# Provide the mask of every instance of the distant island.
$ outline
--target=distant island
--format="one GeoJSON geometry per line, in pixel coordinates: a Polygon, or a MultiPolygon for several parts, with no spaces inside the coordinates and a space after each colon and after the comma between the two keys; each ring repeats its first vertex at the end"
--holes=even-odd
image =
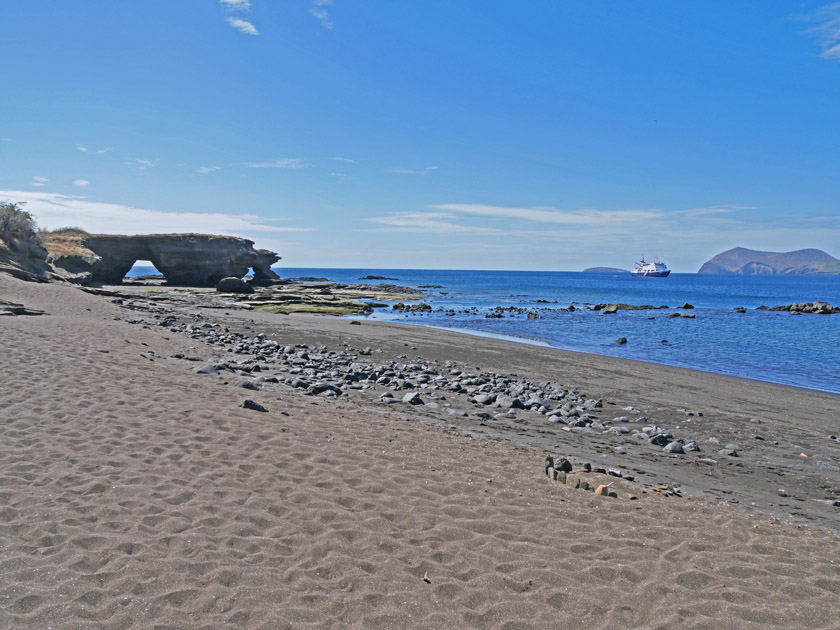
{"type": "Polygon", "coordinates": [[[778,275],[840,275],[840,261],[819,249],[806,249],[789,252],[774,252],[758,251],[739,247],[718,254],[702,265],[698,272],[700,274],[778,275]]]}
{"type": "Polygon", "coordinates": [[[592,267],[583,270],[583,272],[588,273],[630,273],[626,270],[617,268],[607,267],[592,267]]]}

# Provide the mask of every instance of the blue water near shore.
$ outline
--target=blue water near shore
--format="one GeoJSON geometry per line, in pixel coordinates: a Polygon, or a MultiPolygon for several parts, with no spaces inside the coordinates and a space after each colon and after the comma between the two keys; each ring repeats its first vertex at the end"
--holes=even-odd
{"type": "MultiPolygon", "coordinates": [[[[840,393],[840,315],[791,315],[785,312],[755,311],[755,307],[821,300],[840,306],[840,276],[756,276],[673,274],[667,279],[635,278],[627,274],[559,272],[335,269],[279,268],[282,277],[320,277],[339,282],[370,283],[388,282],[415,287],[424,284],[443,285],[443,289],[426,289],[430,295],[424,300],[434,308],[455,309],[454,317],[441,312],[419,315],[396,314],[389,309],[378,309],[370,318],[523,338],[543,342],[553,347],[684,367],[840,393]],[[573,312],[561,311],[572,304],[614,303],[668,305],[668,310],[621,311],[609,316],[580,308],[573,312]],[[541,319],[528,319],[523,313],[492,320],[484,316],[495,306],[522,308],[539,312],[541,319]],[[666,317],[669,312],[695,313],[696,319],[666,317]],[[359,281],[365,275],[386,276],[397,280],[359,281]],[[695,306],[690,312],[675,309],[686,301],[695,306]],[[745,315],[734,312],[734,307],[747,307],[745,315]],[[627,337],[627,345],[617,345],[618,337],[627,337]],[[469,313],[461,312],[472,307],[479,309],[469,313]]],[[[130,275],[148,273],[149,269],[135,268],[130,275]]]]}

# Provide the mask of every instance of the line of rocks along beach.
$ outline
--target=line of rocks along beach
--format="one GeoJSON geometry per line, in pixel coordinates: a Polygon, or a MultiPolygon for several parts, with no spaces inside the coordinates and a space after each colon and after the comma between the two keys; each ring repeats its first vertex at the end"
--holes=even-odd
{"type": "Polygon", "coordinates": [[[571,353],[394,324],[297,315],[285,316],[238,308],[239,304],[209,291],[197,290],[145,294],[133,287],[94,289],[129,311],[125,320],[138,325],[159,327],[201,342],[195,356],[155,357],[149,359],[194,361],[196,374],[223,379],[224,383],[243,390],[268,390],[350,402],[370,408],[385,406],[411,419],[576,460],[638,483],[639,489],[662,487],[675,494],[705,495],[743,509],[816,522],[836,530],[840,519],[840,397],[691,371],[571,353]]]}

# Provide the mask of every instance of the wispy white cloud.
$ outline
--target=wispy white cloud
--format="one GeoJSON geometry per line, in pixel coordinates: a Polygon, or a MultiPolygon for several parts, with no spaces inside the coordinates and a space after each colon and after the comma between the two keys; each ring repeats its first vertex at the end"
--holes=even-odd
{"type": "Polygon", "coordinates": [[[440,167],[437,166],[432,166],[422,169],[393,168],[389,169],[389,172],[398,174],[417,175],[424,175],[436,170],[440,167]]]}
{"type": "MultiPolygon", "coordinates": [[[[108,147],[96,150],[95,151],[96,154],[104,154],[113,150],[113,147],[108,147]]],[[[87,153],[92,150],[82,145],[77,145],[76,148],[79,152],[87,153]]]]}
{"type": "Polygon", "coordinates": [[[349,158],[341,157],[332,157],[333,160],[351,164],[357,164],[359,163],[355,160],[349,158]]]}
{"type": "Polygon", "coordinates": [[[39,176],[33,176],[31,184],[34,187],[43,187],[49,181],[48,178],[39,176]]]}
{"type": "Polygon", "coordinates": [[[237,17],[229,16],[226,21],[234,28],[243,34],[252,35],[260,35],[260,33],[254,25],[250,21],[237,17]]]}
{"type": "Polygon", "coordinates": [[[81,188],[85,188],[89,186],[90,185],[90,181],[83,179],[77,179],[73,181],[74,185],[81,188]]]}
{"type": "Polygon", "coordinates": [[[310,9],[310,14],[320,22],[323,27],[329,30],[333,30],[333,23],[328,11],[327,8],[333,5],[333,0],[314,0],[310,9]]]}
{"type": "Polygon", "coordinates": [[[27,210],[33,213],[39,226],[50,229],[68,225],[78,225],[93,233],[130,234],[197,232],[233,235],[258,238],[265,233],[284,233],[313,231],[312,229],[271,225],[271,220],[252,214],[207,213],[197,212],[169,212],[138,208],[122,204],[95,202],[82,197],[37,191],[0,190],[0,201],[25,202],[27,210]]]}
{"type": "Polygon", "coordinates": [[[195,172],[201,174],[205,174],[220,170],[221,167],[217,166],[202,166],[194,170],[195,172]]]}
{"type": "Polygon", "coordinates": [[[0,137],[0,142],[11,142],[12,140],[11,138],[5,137],[0,137]]]}
{"type": "Polygon", "coordinates": [[[816,38],[820,43],[822,49],[820,55],[823,59],[840,61],[840,1],[824,5],[805,15],[799,16],[800,20],[816,24],[811,28],[805,32],[816,38]]]}
{"type": "Polygon", "coordinates": [[[454,222],[455,214],[443,212],[398,212],[388,216],[365,218],[366,222],[379,224],[379,227],[369,230],[377,232],[404,232],[450,234],[458,233],[463,234],[497,234],[501,232],[499,229],[480,226],[465,225],[454,222]]]}
{"type": "Polygon", "coordinates": [[[683,210],[674,211],[675,214],[681,214],[687,216],[698,216],[719,215],[723,215],[757,209],[753,206],[732,205],[730,206],[714,206],[691,208],[683,210]]]}
{"type": "Polygon", "coordinates": [[[281,158],[271,162],[259,163],[247,163],[246,166],[253,168],[272,168],[293,169],[306,168],[306,163],[301,158],[281,158]]]}
{"type": "Polygon", "coordinates": [[[465,214],[499,218],[516,219],[544,223],[550,223],[574,225],[600,225],[621,222],[627,223],[655,219],[661,216],[662,212],[658,210],[643,209],[635,210],[577,210],[573,211],[557,209],[548,207],[508,207],[479,204],[462,204],[453,203],[429,206],[434,209],[447,211],[458,214],[465,214]]]}
{"type": "Polygon", "coordinates": [[[139,170],[145,170],[152,167],[156,166],[157,162],[153,160],[151,160],[140,158],[134,160],[125,164],[136,167],[139,170]]]}
{"type": "MultiPolygon", "coordinates": [[[[457,240],[446,235],[479,236],[483,251],[477,251],[475,261],[464,263],[484,268],[579,269],[596,265],[627,267],[643,253],[657,255],[678,271],[695,272],[703,261],[722,251],[738,246],[760,250],[781,251],[815,247],[838,256],[837,244],[840,240],[840,216],[826,216],[772,221],[758,209],[742,205],[720,205],[673,209],[652,208],[563,210],[549,207],[518,207],[452,203],[432,205],[425,211],[395,213],[363,219],[378,227],[363,231],[436,234],[435,243],[447,243],[452,252],[448,259],[463,259],[471,240],[457,240]]],[[[402,248],[425,246],[422,242],[404,240],[402,248]]],[[[405,239],[416,238],[406,234],[405,239]]]]}
{"type": "MultiPolygon", "coordinates": [[[[227,23],[235,29],[244,34],[255,36],[261,34],[250,20],[231,15],[226,18],[227,23]]],[[[220,0],[221,6],[229,12],[248,12],[251,8],[251,4],[250,0],[220,0]]]]}

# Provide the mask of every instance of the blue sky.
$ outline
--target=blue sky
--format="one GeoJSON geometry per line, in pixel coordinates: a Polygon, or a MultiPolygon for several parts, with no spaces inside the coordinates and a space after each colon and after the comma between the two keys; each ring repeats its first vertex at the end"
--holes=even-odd
{"type": "Polygon", "coordinates": [[[0,61],[5,96],[0,101],[0,200],[24,201],[44,228],[75,225],[100,233],[201,232],[236,234],[279,252],[287,266],[578,270],[595,264],[628,268],[642,255],[657,256],[677,271],[695,271],[706,258],[734,246],[780,251],[817,246],[840,258],[840,3],[777,1],[632,2],[391,0],[144,0],[29,0],[0,3],[5,52],[0,61]]]}

